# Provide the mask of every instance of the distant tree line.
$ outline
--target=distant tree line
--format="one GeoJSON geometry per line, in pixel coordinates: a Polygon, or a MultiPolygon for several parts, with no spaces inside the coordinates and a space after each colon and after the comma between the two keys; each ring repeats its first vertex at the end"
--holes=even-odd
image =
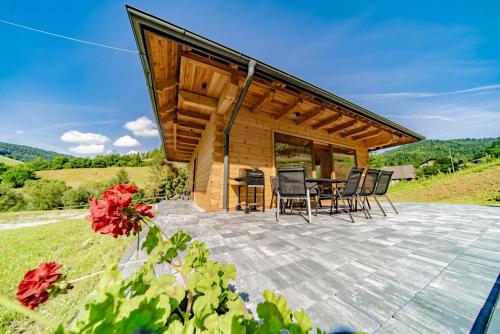
{"type": "Polygon", "coordinates": [[[45,150],[29,146],[7,143],[0,142],[0,155],[24,162],[30,162],[37,158],[40,158],[44,160],[50,160],[57,156],[62,155],[59,153],[45,150]]]}
{"type": "MultiPolygon", "coordinates": [[[[0,211],[42,210],[78,208],[86,206],[90,197],[99,198],[105,189],[116,184],[127,184],[132,183],[125,168],[120,169],[111,181],[103,182],[91,181],[74,188],[69,187],[63,180],[38,179],[35,172],[41,165],[36,165],[38,159],[30,163],[9,167],[0,162],[0,211]]],[[[108,160],[104,158],[104,164],[110,165],[99,165],[99,167],[115,166],[119,163],[134,163],[138,161],[144,163],[147,158],[150,171],[150,179],[145,189],[140,189],[139,193],[135,195],[135,201],[154,202],[164,198],[169,199],[184,192],[188,177],[187,166],[182,164],[176,164],[166,161],[163,152],[159,150],[154,150],[145,154],[138,155],[140,160],[121,160],[114,157],[108,160]]],[[[67,168],[69,162],[79,158],[66,160],[56,157],[50,161],[48,166],[64,166],[60,168],[67,168]]],[[[100,157],[88,160],[95,160],[100,157]]]]}
{"type": "Polygon", "coordinates": [[[427,140],[402,146],[395,149],[389,150],[379,153],[374,152],[370,154],[370,165],[374,168],[380,168],[386,166],[413,165],[417,170],[417,177],[425,176],[451,172],[453,170],[458,170],[468,162],[477,159],[487,157],[495,158],[500,156],[500,138],[468,139],[442,140],[427,140]],[[435,160],[434,165],[423,166],[419,166],[430,158],[435,160]]]}

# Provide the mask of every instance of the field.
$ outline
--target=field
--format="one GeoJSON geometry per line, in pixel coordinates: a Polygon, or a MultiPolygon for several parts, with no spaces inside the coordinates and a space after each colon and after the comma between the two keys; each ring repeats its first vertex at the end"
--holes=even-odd
{"type": "Polygon", "coordinates": [[[150,167],[109,167],[107,168],[90,168],[72,169],[48,170],[38,171],[37,176],[43,179],[56,179],[64,181],[70,186],[74,188],[80,186],[80,185],[90,181],[108,181],[114,178],[119,170],[123,168],[128,172],[131,181],[137,184],[138,187],[144,188],[149,181],[150,171],[150,167]]]}
{"type": "MultiPolygon", "coordinates": [[[[69,280],[103,269],[107,263],[119,260],[130,243],[131,239],[115,239],[111,237],[97,234],[91,230],[89,222],[81,219],[58,222],[40,226],[4,231],[0,231],[0,278],[0,294],[15,298],[15,294],[18,284],[27,270],[37,267],[41,262],[55,261],[64,265],[62,270],[67,276],[69,280]]],[[[76,315],[78,307],[88,294],[93,289],[99,278],[95,277],[79,282],[67,295],[59,296],[47,302],[38,309],[43,316],[56,322],[68,323],[76,315]]],[[[42,330],[32,321],[0,306],[0,333],[20,332],[37,333],[42,330]]]]}
{"type": "Polygon", "coordinates": [[[394,185],[389,188],[389,193],[391,200],[398,201],[433,202],[452,203],[475,204],[500,206],[500,158],[495,161],[472,167],[466,169],[452,174],[441,174],[425,179],[409,182],[404,182],[394,185]]]}
{"type": "Polygon", "coordinates": [[[0,155],[0,163],[3,163],[7,165],[8,166],[13,166],[18,165],[24,163],[21,161],[17,161],[19,160],[12,159],[8,157],[0,155]]]}

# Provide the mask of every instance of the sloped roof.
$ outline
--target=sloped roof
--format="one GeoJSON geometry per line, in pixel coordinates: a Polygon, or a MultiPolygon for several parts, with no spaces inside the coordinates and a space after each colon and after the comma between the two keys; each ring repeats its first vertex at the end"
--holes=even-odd
{"type": "Polygon", "coordinates": [[[382,169],[386,170],[394,172],[393,173],[392,179],[396,180],[407,179],[415,179],[416,177],[415,169],[413,165],[403,165],[399,166],[395,166],[385,167],[382,169]]]}

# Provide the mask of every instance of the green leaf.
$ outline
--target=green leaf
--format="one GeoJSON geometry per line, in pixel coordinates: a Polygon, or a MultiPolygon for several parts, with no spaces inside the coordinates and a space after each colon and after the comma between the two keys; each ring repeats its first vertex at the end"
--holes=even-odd
{"type": "Polygon", "coordinates": [[[306,313],[302,310],[303,311],[297,311],[293,313],[294,319],[295,317],[296,322],[300,329],[302,333],[308,333],[311,329],[312,331],[312,325],[310,320],[306,313]]]}
{"type": "Polygon", "coordinates": [[[148,255],[156,248],[162,239],[162,234],[159,228],[155,226],[150,228],[149,229],[146,238],[142,244],[141,249],[147,248],[146,249],[146,251],[148,255]]]}
{"type": "Polygon", "coordinates": [[[186,243],[190,242],[193,238],[185,231],[178,231],[169,239],[172,243],[174,248],[180,251],[184,251],[186,248],[186,243]]]}

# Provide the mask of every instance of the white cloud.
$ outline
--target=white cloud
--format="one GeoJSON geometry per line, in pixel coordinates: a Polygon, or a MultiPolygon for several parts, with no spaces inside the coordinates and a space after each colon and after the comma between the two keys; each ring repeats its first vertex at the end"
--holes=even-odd
{"type": "Polygon", "coordinates": [[[84,146],[89,146],[92,144],[98,144],[103,145],[111,139],[101,134],[91,133],[83,133],[75,130],[71,130],[63,134],[60,139],[65,142],[82,144],[84,146]]]}
{"type": "Polygon", "coordinates": [[[127,122],[123,127],[131,131],[135,136],[142,137],[154,137],[159,135],[158,129],[155,126],[152,120],[144,116],[140,117],[134,121],[127,122]]]}
{"type": "Polygon", "coordinates": [[[140,142],[138,141],[134,138],[127,135],[119,138],[113,143],[114,146],[119,147],[129,148],[141,146],[140,142]]]}
{"type": "Polygon", "coordinates": [[[139,153],[139,151],[134,150],[130,150],[130,151],[125,154],[127,155],[131,155],[139,153]]]}
{"type": "Polygon", "coordinates": [[[24,131],[22,130],[15,130],[15,133],[19,135],[25,134],[24,133],[24,131]]]}
{"type": "Polygon", "coordinates": [[[88,145],[81,145],[74,147],[69,148],[69,151],[73,152],[73,153],[85,155],[90,155],[99,154],[104,152],[104,145],[102,144],[90,144],[88,145]]]}

